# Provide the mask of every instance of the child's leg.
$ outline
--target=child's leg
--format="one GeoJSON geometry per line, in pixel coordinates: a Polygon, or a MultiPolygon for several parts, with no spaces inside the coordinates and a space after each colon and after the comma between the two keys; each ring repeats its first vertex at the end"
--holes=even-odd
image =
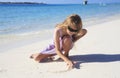
{"type": "Polygon", "coordinates": [[[71,37],[69,36],[65,36],[63,39],[62,46],[64,51],[64,55],[68,57],[69,56],[69,52],[72,47],[73,47],[73,43],[71,37]]]}
{"type": "Polygon", "coordinates": [[[30,57],[34,59],[36,61],[41,62],[42,60],[47,58],[50,57],[54,56],[56,54],[45,54],[35,53],[37,54],[32,54],[30,57]]]}
{"type": "Polygon", "coordinates": [[[32,59],[34,59],[40,54],[38,53],[34,54],[33,54],[29,57],[32,59]]]}

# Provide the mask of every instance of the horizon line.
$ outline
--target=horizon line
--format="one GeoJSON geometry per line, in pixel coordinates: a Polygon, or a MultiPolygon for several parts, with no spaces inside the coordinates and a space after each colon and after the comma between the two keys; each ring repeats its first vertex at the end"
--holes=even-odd
{"type": "MultiPolygon", "coordinates": [[[[84,4],[82,2],[78,3],[51,3],[39,2],[26,1],[25,2],[23,1],[18,2],[12,1],[6,1],[2,2],[4,1],[0,1],[0,3],[4,3],[2,4],[6,3],[10,4],[8,3],[12,4],[13,2],[13,4],[17,3],[15,4],[19,3],[23,4],[22,3],[28,4],[26,3],[31,4],[33,4],[31,3],[36,4],[84,4]]],[[[99,3],[107,4],[116,3],[114,4],[119,4],[120,2],[91,2],[93,3],[89,3],[86,5],[93,4],[101,4],[99,3]]]]}

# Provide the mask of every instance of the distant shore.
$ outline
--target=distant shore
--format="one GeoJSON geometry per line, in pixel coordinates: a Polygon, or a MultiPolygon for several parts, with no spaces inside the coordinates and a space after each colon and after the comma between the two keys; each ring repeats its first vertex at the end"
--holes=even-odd
{"type": "Polygon", "coordinates": [[[0,4],[45,4],[47,3],[39,2],[41,3],[35,2],[0,2],[0,4]]]}

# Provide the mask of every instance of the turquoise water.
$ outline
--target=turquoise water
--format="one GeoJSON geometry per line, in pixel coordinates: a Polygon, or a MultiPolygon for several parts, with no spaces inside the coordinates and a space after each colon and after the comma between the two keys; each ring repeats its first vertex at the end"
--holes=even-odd
{"type": "Polygon", "coordinates": [[[65,5],[51,4],[44,5],[32,4],[0,4],[0,35],[13,34],[19,34],[30,33],[39,32],[43,30],[47,30],[52,29],[56,26],[55,25],[63,21],[68,15],[73,14],[79,14],[81,17],[85,26],[89,26],[95,23],[96,23],[96,18],[98,21],[102,18],[108,17],[111,16],[118,14],[120,14],[120,4],[103,4],[105,5],[95,4],[84,5],[78,4],[69,4],[65,5]]]}

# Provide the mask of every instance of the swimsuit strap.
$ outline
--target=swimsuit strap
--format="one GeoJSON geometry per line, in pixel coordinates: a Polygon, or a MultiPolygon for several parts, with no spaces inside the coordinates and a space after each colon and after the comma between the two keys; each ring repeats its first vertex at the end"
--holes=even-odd
{"type": "Polygon", "coordinates": [[[62,37],[62,33],[60,29],[59,31],[61,39],[62,37]]]}
{"type": "MultiPolygon", "coordinates": [[[[62,35],[62,31],[60,30],[59,29],[60,37],[61,39],[65,38],[63,37],[67,35],[62,35]]],[[[72,36],[69,37],[73,40],[72,36]]]]}

